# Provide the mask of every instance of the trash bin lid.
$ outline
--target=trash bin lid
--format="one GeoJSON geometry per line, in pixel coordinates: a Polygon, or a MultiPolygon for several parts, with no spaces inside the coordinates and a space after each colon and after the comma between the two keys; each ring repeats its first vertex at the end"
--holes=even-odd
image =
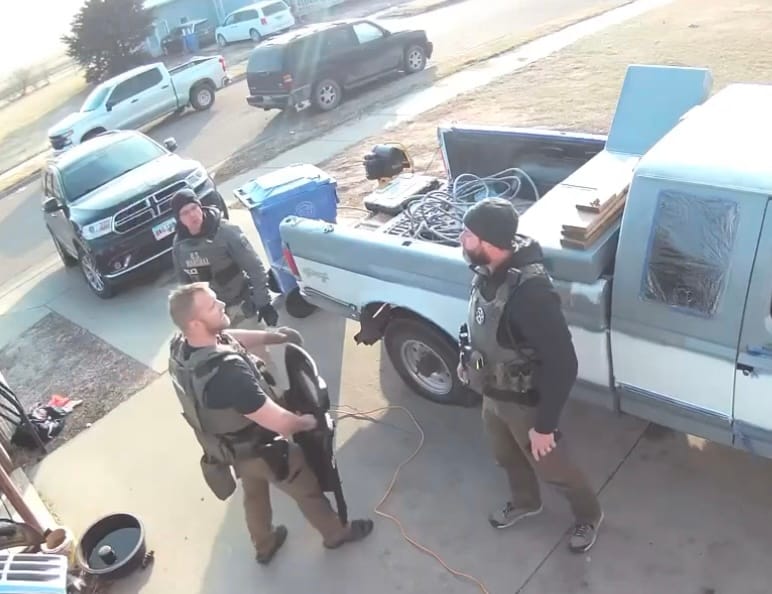
{"type": "Polygon", "coordinates": [[[269,207],[285,198],[289,194],[299,192],[308,192],[326,184],[334,183],[334,179],[322,170],[311,164],[297,164],[282,168],[273,172],[258,177],[235,189],[234,193],[246,208],[251,209],[257,207],[264,208],[269,207]]]}

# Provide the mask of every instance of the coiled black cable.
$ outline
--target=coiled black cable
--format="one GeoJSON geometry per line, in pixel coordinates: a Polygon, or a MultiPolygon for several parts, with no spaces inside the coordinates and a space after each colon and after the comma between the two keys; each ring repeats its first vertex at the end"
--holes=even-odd
{"type": "Polygon", "coordinates": [[[532,187],[536,201],[540,198],[537,186],[526,172],[518,168],[509,168],[493,175],[481,178],[473,174],[463,174],[454,179],[449,185],[450,190],[436,190],[411,198],[403,212],[408,224],[409,234],[412,238],[457,245],[463,228],[463,217],[467,210],[478,201],[490,197],[499,197],[511,200],[520,213],[531,201],[517,200],[524,181],[532,187]]]}

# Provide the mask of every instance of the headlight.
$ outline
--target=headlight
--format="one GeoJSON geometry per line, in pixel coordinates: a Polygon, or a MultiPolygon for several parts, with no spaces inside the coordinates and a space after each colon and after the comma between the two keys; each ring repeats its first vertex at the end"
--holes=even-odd
{"type": "Polygon", "coordinates": [[[108,234],[112,231],[112,216],[95,222],[85,226],[82,229],[82,234],[85,240],[92,240],[108,234]]]}
{"type": "Polygon", "coordinates": [[[197,169],[186,178],[186,182],[191,188],[195,188],[202,184],[208,177],[208,171],[202,167],[197,169]]]}

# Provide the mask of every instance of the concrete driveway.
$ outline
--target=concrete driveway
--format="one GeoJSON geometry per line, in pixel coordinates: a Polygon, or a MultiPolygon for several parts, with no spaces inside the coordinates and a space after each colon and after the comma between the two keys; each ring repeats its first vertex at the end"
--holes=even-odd
{"type": "MultiPolygon", "coordinates": [[[[589,474],[607,514],[597,545],[587,556],[573,556],[565,549],[565,532],[571,520],[566,504],[554,491],[544,488],[545,513],[506,531],[493,531],[485,520],[490,509],[503,503],[506,493],[504,475],[494,464],[482,432],[478,410],[441,407],[421,400],[405,389],[380,347],[355,346],[355,324],[319,311],[305,320],[281,319],[301,330],[337,402],[365,411],[387,406],[405,406],[414,413],[425,433],[424,447],[404,469],[382,510],[398,517],[408,535],[440,555],[453,569],[479,578],[490,592],[633,594],[658,592],[763,594],[772,575],[765,558],[772,531],[768,494],[772,493],[772,462],[606,412],[578,402],[570,402],[562,420],[566,441],[589,474]]],[[[165,374],[73,440],[55,450],[29,474],[33,482],[58,516],[79,533],[103,514],[126,511],[138,514],[146,525],[148,546],[156,552],[155,565],[113,586],[114,594],[182,592],[220,594],[258,590],[267,594],[306,591],[358,593],[366,582],[374,593],[443,591],[454,594],[481,591],[474,583],[449,575],[432,557],[407,544],[395,523],[372,513],[400,463],[412,454],[420,439],[408,416],[398,409],[377,413],[379,424],[347,419],[340,422],[338,454],[351,516],[374,515],[377,529],[365,544],[326,552],[287,497],[273,495],[275,521],[287,524],[291,537],[273,564],[265,569],[254,562],[243,520],[240,492],[224,504],[213,498],[200,478],[198,447],[183,420],[165,374]]],[[[161,281],[148,289],[130,291],[109,306],[90,295],[74,272],[59,268],[0,300],[0,309],[17,312],[25,324],[54,310],[161,373],[166,367],[166,347],[172,329],[164,310],[168,286],[161,281]]],[[[258,242],[247,212],[234,210],[234,219],[258,242]]]]}

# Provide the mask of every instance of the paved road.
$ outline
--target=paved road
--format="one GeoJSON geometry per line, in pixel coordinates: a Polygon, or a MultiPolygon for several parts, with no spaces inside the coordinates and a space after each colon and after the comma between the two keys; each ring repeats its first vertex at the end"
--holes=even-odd
{"type": "MultiPolygon", "coordinates": [[[[515,0],[505,3],[492,3],[487,0],[468,0],[447,8],[410,18],[381,20],[388,27],[424,27],[435,44],[435,62],[458,59],[460,55],[472,52],[478,45],[494,42],[503,37],[517,35],[596,5],[607,4],[609,0],[564,0],[548,3],[537,0],[515,0]]],[[[211,111],[202,113],[193,112],[168,120],[153,130],[150,135],[159,140],[172,136],[178,140],[180,153],[199,160],[209,167],[225,159],[237,148],[279,128],[280,116],[250,108],[245,102],[245,82],[240,82],[220,92],[211,111]]],[[[0,286],[26,270],[54,257],[55,253],[43,226],[39,210],[40,203],[39,184],[35,183],[0,201],[0,254],[4,263],[0,276],[0,286]]]]}

